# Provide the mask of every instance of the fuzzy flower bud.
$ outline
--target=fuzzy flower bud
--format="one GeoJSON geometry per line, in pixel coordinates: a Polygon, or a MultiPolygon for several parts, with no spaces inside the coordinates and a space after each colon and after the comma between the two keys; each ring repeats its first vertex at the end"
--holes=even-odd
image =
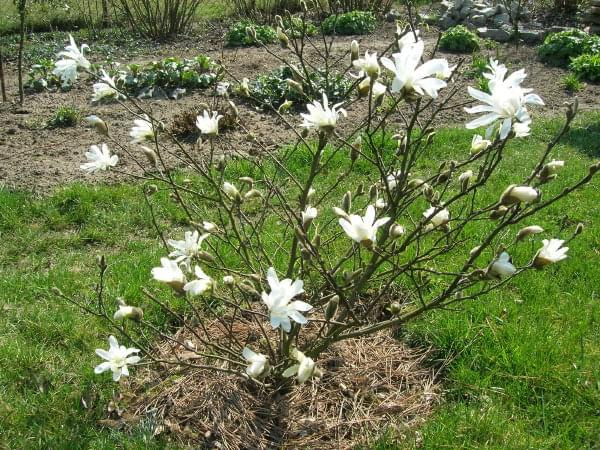
{"type": "Polygon", "coordinates": [[[537,190],[529,186],[524,186],[510,185],[504,192],[501,197],[500,202],[504,205],[509,205],[517,203],[524,202],[528,203],[533,201],[537,199],[539,195],[537,190]]]}
{"type": "Polygon", "coordinates": [[[351,49],[351,62],[353,62],[358,59],[359,53],[359,43],[355,40],[354,39],[351,43],[350,47],[351,49]]]}
{"type": "Polygon", "coordinates": [[[545,230],[543,228],[539,226],[533,225],[534,226],[529,226],[522,229],[517,233],[516,240],[517,242],[522,240],[526,238],[528,236],[532,234],[536,234],[541,233],[545,230]]]}

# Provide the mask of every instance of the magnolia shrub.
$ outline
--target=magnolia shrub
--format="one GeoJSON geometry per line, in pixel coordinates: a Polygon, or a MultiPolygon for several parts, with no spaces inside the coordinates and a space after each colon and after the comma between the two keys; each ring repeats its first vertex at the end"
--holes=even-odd
{"type": "MultiPolygon", "coordinates": [[[[567,242],[582,230],[581,225],[566,239],[556,238],[534,223],[537,213],[589,182],[600,166],[596,165],[576,183],[551,196],[546,190],[547,183],[559,183],[563,161],[548,160],[557,141],[567,130],[576,113],[577,103],[568,107],[566,125],[534,163],[528,176],[511,175],[511,184],[497,193],[491,182],[502,161],[512,158],[506,147],[509,140],[526,138],[531,132],[530,106],[544,105],[542,99],[525,86],[525,69],[509,74],[506,66],[492,59],[488,66],[489,93],[468,87],[473,103],[465,111],[478,116],[465,125],[468,130],[484,127],[455,159],[426,170],[423,161],[438,151],[433,124],[440,111],[463,106],[452,102],[456,92],[466,88],[455,81],[459,69],[428,53],[416,30],[399,31],[387,49],[362,53],[356,40],[348,49],[348,63],[335,65],[329,40],[322,46],[305,35],[285,35],[283,55],[277,55],[295,74],[288,84],[305,95],[306,103],[285,113],[265,104],[295,138],[275,153],[253,136],[260,158],[249,158],[228,145],[227,135],[219,132],[220,114],[206,109],[196,120],[202,139],[190,148],[178,142],[134,98],[127,109],[136,113],[130,130],[133,145],[151,164],[140,163],[149,182],[145,192],[150,207],[153,192],[167,188],[189,221],[189,230],[160,233],[166,252],[151,272],[152,284],[145,295],[180,322],[195,342],[185,342],[156,328],[144,315],[140,307],[119,302],[114,310],[103,300],[100,288],[98,307],[82,306],[103,318],[136,348],[124,348],[111,335],[109,351],[96,351],[105,360],[95,371],[111,370],[115,381],[128,374],[128,367],[138,362],[137,352],[146,360],[231,373],[265,385],[282,385],[292,378],[301,384],[320,377],[319,357],[333,344],[401,325],[428,311],[475,299],[501,288],[526,271],[539,270],[567,258],[567,242]],[[355,79],[343,102],[332,105],[325,94],[312,95],[309,67],[326,67],[325,76],[338,77],[342,66],[344,75],[355,79]],[[147,331],[193,353],[195,358],[182,360],[175,351],[168,361],[155,355],[147,331]],[[189,305],[186,318],[169,306],[169,298],[156,294],[158,285],[164,285],[189,305]],[[175,155],[189,178],[183,183],[164,164],[165,155],[175,155]],[[255,327],[261,337],[250,340],[237,332],[241,327],[255,327]],[[352,104],[364,114],[350,121],[343,106],[352,104]],[[245,173],[230,169],[237,158],[244,158],[245,173]],[[306,45],[318,50],[311,61],[304,59],[306,45]],[[290,164],[304,158],[306,165],[299,171],[290,164]],[[529,240],[535,247],[521,245],[529,240]]],[[[118,170],[118,159],[104,144],[92,146],[82,167],[85,171],[118,170]]],[[[74,76],[63,67],[86,67],[73,42],[57,69],[68,80],[74,76]]],[[[106,91],[114,101],[121,101],[114,84],[105,76],[93,90],[96,97],[106,91]]],[[[110,142],[109,125],[94,115],[88,121],[110,142]]],[[[250,96],[242,80],[237,91],[250,96]]],[[[251,134],[240,117],[241,128],[251,134]]],[[[101,260],[101,276],[107,267],[101,260]]],[[[110,144],[123,148],[121,141],[110,144]]]]}

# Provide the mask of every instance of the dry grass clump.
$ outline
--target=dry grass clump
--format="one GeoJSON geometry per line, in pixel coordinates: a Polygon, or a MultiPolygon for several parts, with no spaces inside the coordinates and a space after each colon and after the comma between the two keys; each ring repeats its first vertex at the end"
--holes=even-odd
{"type": "MultiPolygon", "coordinates": [[[[428,415],[437,401],[439,390],[437,376],[440,371],[425,365],[432,353],[428,349],[410,348],[385,333],[380,333],[373,336],[341,342],[319,357],[318,363],[324,372],[323,378],[301,386],[290,385],[287,392],[276,392],[230,375],[197,369],[167,367],[161,372],[149,369],[135,379],[132,391],[137,393],[127,411],[128,423],[152,421],[155,433],[169,433],[172,440],[205,448],[247,449],[252,448],[309,448],[313,449],[350,448],[367,442],[369,436],[375,436],[386,430],[414,425],[428,415]]],[[[182,347],[175,349],[171,340],[160,345],[159,352],[171,360],[174,350],[180,358],[193,357],[193,353],[182,347]]],[[[193,338],[182,331],[175,337],[180,343],[193,338]]]]}

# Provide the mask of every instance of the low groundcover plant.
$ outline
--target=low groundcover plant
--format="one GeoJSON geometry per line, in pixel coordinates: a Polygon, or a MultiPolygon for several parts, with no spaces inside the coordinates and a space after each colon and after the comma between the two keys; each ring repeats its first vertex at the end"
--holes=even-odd
{"type": "MultiPolygon", "coordinates": [[[[560,170],[568,161],[550,160],[554,147],[575,116],[578,104],[569,105],[565,125],[524,178],[514,176],[501,192],[488,187],[501,162],[509,163],[511,154],[506,145],[513,139],[527,139],[532,121],[530,108],[544,105],[543,100],[524,85],[527,76],[525,68],[511,73],[500,61],[490,60],[484,76],[489,82],[489,92],[467,88],[474,101],[465,111],[475,116],[465,127],[474,130],[472,141],[465,142],[463,157],[426,170],[421,164],[425,155],[437,152],[433,120],[442,109],[452,107],[453,91],[464,88],[453,81],[457,69],[442,58],[426,57],[425,44],[414,31],[399,32],[386,53],[361,52],[353,42],[347,71],[357,80],[345,99],[332,102],[324,92],[317,100],[307,101],[298,116],[283,115],[274,107],[264,106],[289,127],[296,140],[277,153],[254,141],[263,152],[259,159],[237,154],[218,131],[219,114],[209,109],[197,116],[202,156],[170,137],[159,120],[132,100],[136,116],[130,134],[140,152],[125,152],[143,168],[146,202],[159,190],[167,190],[188,221],[189,230],[159,232],[165,253],[151,273],[145,296],[185,329],[193,344],[155,326],[138,305],[106,302],[101,288],[108,265],[102,257],[97,303],[68,299],[102,319],[134,348],[121,347],[111,335],[109,351],[97,351],[105,361],[95,371],[111,370],[115,381],[123,378],[140,362],[219,372],[274,393],[291,385],[319,384],[327,369],[320,358],[338,342],[365,337],[400,326],[427,312],[482,298],[492,291],[506,288],[513,279],[530,270],[545,276],[544,269],[574,255],[568,254],[568,242],[583,230],[581,225],[569,231],[544,230],[534,222],[538,213],[588,183],[600,167],[594,164],[580,179],[552,196],[546,185],[561,182],[560,170]],[[184,183],[165,166],[164,156],[175,153],[189,176],[184,183]],[[344,106],[355,98],[364,103],[364,115],[349,124],[344,106]],[[156,353],[155,340],[165,339],[173,350],[168,358],[156,353]],[[185,303],[185,314],[169,305],[171,297],[185,303]],[[300,171],[291,164],[292,160],[305,161],[300,171]],[[471,231],[476,222],[482,231],[475,238],[471,231]],[[359,84],[368,78],[366,89],[359,95],[359,84]],[[194,356],[182,359],[181,349],[194,356]]],[[[92,145],[84,171],[120,170],[110,147],[125,151],[121,142],[110,139],[109,126],[97,116],[92,123],[106,142],[92,145]]],[[[310,37],[289,35],[290,49],[299,61],[291,68],[300,86],[305,81],[303,46],[295,44],[310,37]]],[[[326,48],[320,56],[330,59],[326,48]]]]}

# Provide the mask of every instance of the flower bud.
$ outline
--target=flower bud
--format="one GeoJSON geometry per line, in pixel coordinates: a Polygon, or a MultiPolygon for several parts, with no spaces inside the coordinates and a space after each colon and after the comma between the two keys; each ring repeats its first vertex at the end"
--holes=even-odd
{"type": "Polygon", "coordinates": [[[259,198],[262,197],[262,193],[258,190],[256,189],[252,189],[248,191],[244,196],[245,199],[259,198]]]}
{"type": "Polygon", "coordinates": [[[328,321],[332,319],[335,315],[337,311],[339,304],[340,297],[338,295],[334,295],[327,304],[325,308],[325,319],[328,321]]]}
{"type": "Polygon", "coordinates": [[[280,44],[282,48],[288,48],[289,46],[289,40],[287,36],[283,31],[281,27],[278,26],[276,32],[277,30],[277,36],[279,40],[280,44]]]}
{"type": "Polygon", "coordinates": [[[257,35],[256,31],[254,27],[246,27],[245,31],[247,36],[254,42],[258,41],[257,40],[257,35]]]}
{"type": "Polygon", "coordinates": [[[363,195],[364,193],[364,185],[365,184],[361,183],[357,186],[357,188],[354,195],[357,197],[363,195]]]}
{"type": "Polygon", "coordinates": [[[509,205],[522,202],[532,202],[538,198],[539,194],[537,190],[529,186],[524,186],[510,185],[503,193],[501,197],[500,202],[504,205],[509,205]]]}
{"type": "Polygon", "coordinates": [[[417,188],[425,184],[425,181],[421,179],[417,178],[413,179],[411,179],[408,183],[408,187],[412,188],[413,189],[417,188]]]}
{"type": "Polygon", "coordinates": [[[392,315],[396,315],[400,313],[402,308],[401,309],[401,305],[399,302],[395,301],[396,302],[392,302],[389,307],[389,310],[392,315]]]}
{"type": "Polygon", "coordinates": [[[205,251],[202,251],[198,252],[198,258],[201,260],[209,263],[214,262],[215,259],[214,256],[209,253],[205,251]]]}
{"type": "Polygon", "coordinates": [[[396,239],[402,236],[405,232],[405,228],[402,226],[398,224],[393,224],[390,228],[390,236],[392,239],[396,239]]]}
{"type": "Polygon", "coordinates": [[[145,146],[141,146],[142,152],[146,158],[147,158],[151,165],[155,166],[157,162],[157,156],[154,150],[150,149],[150,148],[145,146]]]}
{"type": "Polygon", "coordinates": [[[575,232],[574,234],[577,235],[581,234],[584,230],[584,224],[580,222],[581,223],[578,223],[576,227],[575,232]]]}
{"type": "Polygon", "coordinates": [[[378,197],[378,190],[376,185],[375,184],[371,186],[369,190],[369,200],[370,202],[374,202],[378,197]]]}
{"type": "Polygon", "coordinates": [[[480,246],[476,246],[470,250],[469,255],[471,258],[480,251],[480,246]]]}
{"type": "Polygon", "coordinates": [[[348,220],[349,218],[348,214],[342,209],[338,207],[333,207],[333,212],[339,217],[348,220]]]}
{"type": "Polygon", "coordinates": [[[352,162],[356,161],[360,155],[360,152],[362,148],[362,136],[358,136],[352,145],[350,154],[350,158],[352,162]]]}
{"type": "Polygon", "coordinates": [[[97,116],[96,115],[87,116],[84,120],[89,124],[100,134],[106,136],[108,136],[108,126],[105,121],[104,121],[97,116]]]}
{"type": "Polygon", "coordinates": [[[473,170],[469,170],[464,172],[459,176],[458,180],[460,184],[461,188],[461,192],[465,192],[468,188],[469,184],[470,181],[473,176],[473,170]]]}
{"type": "Polygon", "coordinates": [[[118,309],[113,316],[114,320],[121,320],[128,319],[136,321],[142,320],[143,316],[143,312],[142,308],[125,305],[120,305],[118,309]]]}
{"type": "Polygon", "coordinates": [[[144,191],[147,193],[145,194],[150,196],[154,194],[158,191],[158,187],[154,184],[150,184],[146,186],[146,190],[144,191]]]}
{"type": "Polygon", "coordinates": [[[300,251],[301,252],[301,256],[303,260],[308,261],[312,258],[312,255],[309,249],[302,247],[300,251]]]}
{"type": "Polygon", "coordinates": [[[352,203],[352,195],[350,191],[347,191],[344,195],[342,201],[342,209],[347,213],[349,213],[351,209],[352,203]]]}
{"type": "Polygon", "coordinates": [[[518,242],[524,239],[528,236],[532,234],[536,234],[541,233],[545,230],[542,227],[534,225],[535,226],[529,226],[522,229],[517,233],[516,240],[518,242]]]}
{"type": "Polygon", "coordinates": [[[237,284],[237,285],[240,289],[242,291],[255,297],[260,297],[260,295],[257,290],[256,290],[252,284],[245,280],[244,280],[237,284]]]}
{"type": "Polygon", "coordinates": [[[354,39],[351,43],[350,47],[351,49],[351,62],[353,62],[358,59],[359,55],[359,43],[355,40],[354,39]]]}
{"type": "Polygon", "coordinates": [[[434,190],[429,184],[425,183],[423,186],[422,192],[425,198],[431,203],[435,195],[435,191],[434,190]]]}
{"type": "Polygon", "coordinates": [[[226,285],[233,286],[235,283],[235,279],[234,277],[230,275],[227,275],[223,277],[223,283],[226,285]]]}
{"type": "Polygon", "coordinates": [[[300,94],[304,94],[303,88],[301,84],[291,79],[287,79],[285,80],[289,89],[296,92],[300,94]]]}
{"type": "Polygon", "coordinates": [[[491,211],[490,216],[491,219],[496,220],[501,218],[505,215],[508,210],[508,208],[504,206],[500,205],[496,210],[491,211]]]}
{"type": "Polygon", "coordinates": [[[293,106],[293,102],[291,100],[287,100],[284,102],[278,107],[277,112],[280,114],[282,114],[286,112],[293,106]]]}
{"type": "Polygon", "coordinates": [[[318,250],[319,246],[320,248],[321,240],[320,233],[316,232],[311,243],[311,244],[314,248],[318,250]]]}

